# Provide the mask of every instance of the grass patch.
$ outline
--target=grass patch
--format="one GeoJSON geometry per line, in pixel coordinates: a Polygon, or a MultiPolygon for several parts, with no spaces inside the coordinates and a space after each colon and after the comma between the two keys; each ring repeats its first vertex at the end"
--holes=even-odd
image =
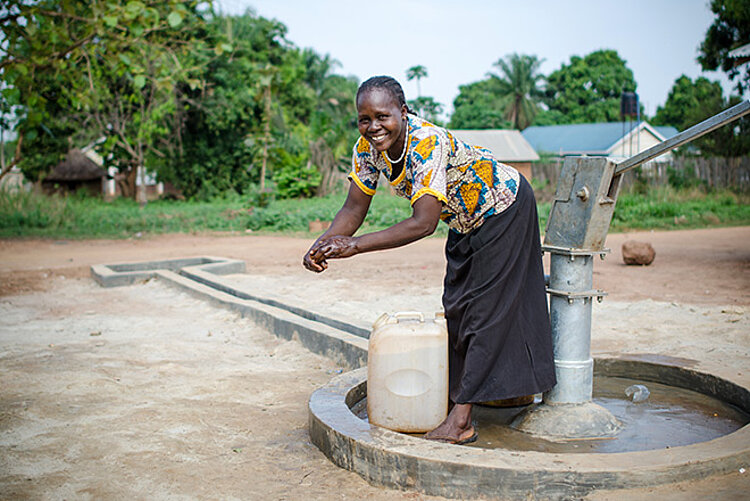
{"type": "MultiPolygon", "coordinates": [[[[313,220],[331,221],[343,203],[346,193],[338,193],[322,198],[272,201],[265,207],[252,206],[249,198],[235,195],[206,202],[154,200],[142,208],[132,200],[120,199],[108,202],[82,195],[60,197],[21,192],[13,194],[0,192],[0,237],[38,237],[74,239],[91,238],[126,238],[141,234],[208,232],[253,232],[309,235],[308,224],[313,220]]],[[[728,191],[705,193],[697,189],[683,190],[660,187],[645,194],[624,193],[619,196],[611,231],[693,228],[746,225],[750,224],[750,206],[747,195],[738,195],[728,191]]],[[[384,191],[374,197],[362,231],[367,232],[384,229],[410,216],[409,202],[384,191]]],[[[541,229],[545,227],[550,207],[550,203],[541,203],[539,207],[541,229]]],[[[439,224],[438,236],[447,234],[447,225],[439,224]]]]}
{"type": "Polygon", "coordinates": [[[682,229],[728,226],[750,225],[750,207],[748,195],[739,195],[727,190],[706,193],[697,188],[678,190],[668,186],[650,190],[645,194],[632,193],[621,195],[618,199],[611,227],[611,231],[646,230],[655,229],[659,230],[682,229]]]}

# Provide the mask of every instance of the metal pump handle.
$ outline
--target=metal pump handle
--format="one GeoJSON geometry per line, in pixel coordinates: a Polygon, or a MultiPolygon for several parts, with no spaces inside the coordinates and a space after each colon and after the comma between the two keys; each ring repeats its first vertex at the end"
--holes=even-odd
{"type": "Polygon", "coordinates": [[[648,149],[618,164],[614,172],[614,176],[624,173],[660,155],[695,139],[745,115],[750,113],[750,100],[749,99],[703,121],[663,142],[648,149]]]}

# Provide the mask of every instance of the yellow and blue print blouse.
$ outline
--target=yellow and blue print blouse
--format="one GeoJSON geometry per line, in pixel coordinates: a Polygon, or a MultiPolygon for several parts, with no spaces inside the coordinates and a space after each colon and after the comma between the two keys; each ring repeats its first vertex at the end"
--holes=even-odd
{"type": "Polygon", "coordinates": [[[365,193],[371,196],[375,194],[379,177],[381,173],[389,180],[395,193],[410,200],[412,205],[424,195],[430,194],[442,202],[441,218],[451,229],[461,233],[467,233],[482,224],[487,217],[504,211],[515,201],[519,180],[519,173],[512,167],[497,161],[487,149],[469,145],[458,139],[446,129],[436,126],[413,115],[408,115],[408,152],[403,169],[397,179],[391,180],[392,166],[364,137],[360,137],[354,147],[351,172],[349,178],[365,193]]]}

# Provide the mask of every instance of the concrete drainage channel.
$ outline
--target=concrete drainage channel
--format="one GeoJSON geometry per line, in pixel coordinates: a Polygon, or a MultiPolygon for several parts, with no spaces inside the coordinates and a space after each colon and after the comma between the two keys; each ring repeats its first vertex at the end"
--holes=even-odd
{"type": "MultiPolygon", "coordinates": [[[[366,397],[367,331],[361,327],[299,308],[278,299],[253,296],[231,286],[220,275],[245,272],[244,262],[216,257],[197,257],[160,261],[92,266],[94,280],[104,287],[124,285],[155,278],[252,319],[280,337],[297,340],[312,352],[324,355],[347,367],[356,369],[335,378],[311,396],[309,404],[309,432],[312,440],[333,463],[357,473],[372,483],[394,488],[418,490],[427,494],[458,498],[522,498],[567,499],[584,496],[595,490],[651,486],[727,473],[745,467],[750,459],[750,426],[746,425],[733,432],[711,440],[673,448],[614,453],[553,453],[499,448],[491,449],[440,444],[373,426],[354,412],[366,397]]],[[[595,376],[632,378],[688,389],[716,398],[750,414],[750,391],[736,382],[681,367],[628,359],[596,359],[595,376]]]]}

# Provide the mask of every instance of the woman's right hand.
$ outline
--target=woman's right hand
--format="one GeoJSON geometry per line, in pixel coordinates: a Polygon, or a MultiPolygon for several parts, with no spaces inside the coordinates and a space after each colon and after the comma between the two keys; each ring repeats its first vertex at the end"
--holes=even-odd
{"type": "Polygon", "coordinates": [[[317,241],[305,254],[303,260],[303,266],[310,271],[318,273],[325,271],[327,269],[328,265],[323,255],[318,252],[319,244],[317,241]]]}

